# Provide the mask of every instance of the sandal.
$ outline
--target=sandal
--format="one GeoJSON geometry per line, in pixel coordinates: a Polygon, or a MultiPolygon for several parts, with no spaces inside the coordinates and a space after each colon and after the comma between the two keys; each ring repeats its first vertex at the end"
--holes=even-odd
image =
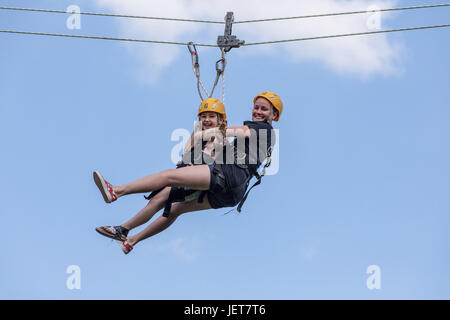
{"type": "Polygon", "coordinates": [[[133,248],[133,246],[126,241],[118,241],[119,244],[124,254],[128,254],[133,248]]]}
{"type": "Polygon", "coordinates": [[[110,203],[114,201],[118,198],[114,191],[113,190],[112,185],[106,181],[98,171],[94,171],[93,175],[95,183],[101,192],[105,202],[110,203]]]}
{"type": "Polygon", "coordinates": [[[97,227],[95,230],[102,235],[115,240],[121,241],[125,241],[127,237],[129,230],[121,226],[100,226],[102,227],[97,227]]]}

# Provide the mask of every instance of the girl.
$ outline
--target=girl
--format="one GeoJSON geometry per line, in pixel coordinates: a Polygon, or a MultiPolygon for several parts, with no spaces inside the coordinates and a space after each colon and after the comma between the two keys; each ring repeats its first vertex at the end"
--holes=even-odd
{"type": "MultiPolygon", "coordinates": [[[[119,227],[109,227],[108,233],[104,235],[118,240],[124,253],[129,253],[137,243],[164,230],[174,222],[178,216],[184,213],[209,209],[215,209],[234,206],[240,202],[244,196],[250,180],[266,157],[274,143],[271,122],[279,120],[283,107],[280,97],[272,92],[263,92],[255,97],[252,112],[252,121],[245,121],[243,126],[226,128],[225,133],[227,137],[234,137],[232,162],[228,162],[229,156],[225,164],[217,160],[213,163],[166,170],[158,173],[149,175],[133,182],[122,185],[114,186],[110,184],[95,170],[94,179],[106,202],[111,203],[124,195],[154,191],[166,186],[175,187],[185,187],[191,189],[205,191],[206,196],[200,201],[194,200],[176,203],[172,206],[169,217],[160,216],[145,229],[136,235],[127,237],[128,230],[149,220],[149,213],[141,212],[128,222],[119,227]]],[[[215,127],[194,133],[191,140],[191,146],[197,141],[208,141],[223,138],[219,128],[215,127]]],[[[164,188],[161,197],[167,196],[168,189],[164,188]]]]}

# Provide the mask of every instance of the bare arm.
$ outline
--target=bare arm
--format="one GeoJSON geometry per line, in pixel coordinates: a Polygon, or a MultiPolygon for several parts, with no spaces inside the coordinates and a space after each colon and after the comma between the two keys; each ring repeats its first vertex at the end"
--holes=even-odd
{"type": "MultiPolygon", "coordinates": [[[[206,130],[194,132],[191,137],[190,142],[186,145],[185,152],[190,151],[193,147],[194,141],[198,141],[197,139],[204,141],[209,141],[218,143],[223,140],[223,134],[220,128],[212,128],[206,130]]],[[[226,127],[226,137],[233,137],[246,138],[250,137],[250,130],[248,126],[236,126],[232,127],[226,127]]]]}
{"type": "MultiPolygon", "coordinates": [[[[226,130],[226,136],[229,137],[249,137],[250,135],[250,130],[248,126],[236,126],[234,127],[227,127],[226,130]]],[[[222,133],[219,128],[211,128],[213,129],[209,129],[202,131],[204,132],[199,132],[195,134],[195,138],[203,138],[204,140],[208,140],[212,137],[221,137],[222,133]]]]}
{"type": "Polygon", "coordinates": [[[191,151],[194,146],[194,139],[202,138],[201,137],[202,132],[201,127],[201,123],[202,122],[198,121],[195,123],[194,130],[191,135],[191,136],[185,146],[184,150],[184,154],[185,154],[191,151]]]}
{"type": "Polygon", "coordinates": [[[246,138],[250,137],[250,130],[248,126],[236,126],[232,127],[227,127],[226,132],[226,136],[229,137],[235,137],[246,138]]]}

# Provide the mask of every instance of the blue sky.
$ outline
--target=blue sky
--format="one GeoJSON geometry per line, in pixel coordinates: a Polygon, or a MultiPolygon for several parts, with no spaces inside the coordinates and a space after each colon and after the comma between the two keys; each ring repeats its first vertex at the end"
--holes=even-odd
{"type": "MultiPolygon", "coordinates": [[[[96,226],[121,224],[147,204],[141,195],[131,195],[113,204],[105,204],[92,179],[92,172],[99,169],[112,184],[124,183],[173,166],[170,156],[176,142],[169,140],[173,131],[180,128],[191,130],[199,102],[188,50],[161,45],[125,44],[119,42],[0,34],[0,178],[1,214],[4,238],[0,268],[0,299],[449,299],[450,146],[449,29],[439,29],[372,36],[374,40],[323,40],[323,44],[302,43],[233,49],[229,54],[226,78],[226,106],[230,125],[239,125],[250,117],[253,96],[268,89],[281,95],[285,108],[280,121],[274,125],[279,131],[279,171],[253,190],[241,214],[224,209],[185,214],[168,230],[139,244],[127,257],[116,244],[93,231],[96,226]],[[368,290],[366,268],[376,264],[381,270],[381,290],[368,290]],[[70,265],[81,267],[81,289],[69,290],[66,285],[70,265]]],[[[0,29],[116,36],[132,35],[133,28],[127,29],[127,20],[82,16],[81,30],[67,30],[65,15],[0,11],[0,29]]],[[[431,9],[392,14],[382,28],[416,26],[448,23],[449,9],[431,9]]],[[[0,5],[65,10],[70,4],[78,4],[82,11],[116,12],[102,1],[0,1],[0,5]]],[[[218,49],[200,48],[201,75],[208,87],[213,79],[218,49]]],[[[182,34],[170,33],[177,40],[215,42],[216,36],[187,28],[182,34]]],[[[266,40],[279,39],[284,36],[282,28],[267,34],[266,40]]],[[[396,1],[394,6],[419,5],[421,1],[396,1]]],[[[170,16],[170,10],[162,5],[155,12],[161,16],[170,16]]],[[[259,32],[242,29],[246,41],[259,32]]],[[[288,7],[291,15],[302,14],[297,7],[288,7]]],[[[158,39],[165,39],[165,28],[160,26],[158,39]]],[[[140,29],[135,38],[151,38],[140,29]]],[[[209,32],[217,35],[223,32],[221,25],[209,32]]],[[[176,8],[185,1],[172,1],[167,4],[176,8]]],[[[225,9],[211,14],[222,19],[225,9]]],[[[173,16],[184,17],[180,8],[173,16]]],[[[239,25],[232,30],[239,37],[239,25]]]]}

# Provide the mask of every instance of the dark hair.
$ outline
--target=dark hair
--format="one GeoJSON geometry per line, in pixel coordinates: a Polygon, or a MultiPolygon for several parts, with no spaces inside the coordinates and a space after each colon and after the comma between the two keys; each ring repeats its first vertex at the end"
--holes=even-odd
{"type": "MultiPolygon", "coordinates": [[[[276,111],[277,115],[278,116],[279,116],[279,112],[278,109],[277,109],[271,104],[273,112],[274,114],[276,111]]],[[[275,116],[274,118],[276,118],[275,116]]]]}

